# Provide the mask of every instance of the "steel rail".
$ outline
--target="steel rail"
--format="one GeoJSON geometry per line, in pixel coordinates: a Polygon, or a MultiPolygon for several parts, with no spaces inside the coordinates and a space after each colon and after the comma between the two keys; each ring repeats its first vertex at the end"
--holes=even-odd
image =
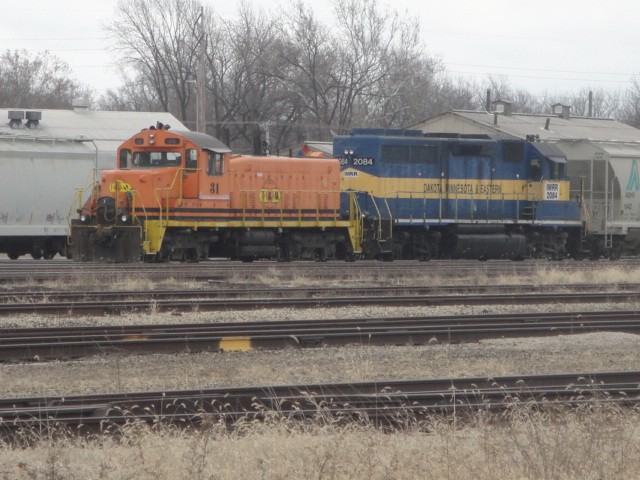
{"type": "Polygon", "coordinates": [[[273,414],[292,419],[336,417],[344,421],[365,419],[376,424],[401,425],[409,418],[418,421],[433,415],[461,415],[479,410],[501,412],[519,407],[542,409],[550,407],[570,407],[589,403],[634,405],[640,402],[640,372],[603,372],[595,373],[424,380],[330,384],[275,386],[178,391],[128,393],[63,397],[0,399],[0,433],[10,437],[18,431],[45,431],[63,426],[70,432],[110,431],[116,426],[135,420],[150,422],[166,421],[179,425],[196,425],[204,418],[212,418],[232,424],[241,419],[260,419],[273,414]]]}
{"type": "MultiPolygon", "coordinates": [[[[268,301],[269,308],[299,308],[365,306],[373,305],[386,306],[422,306],[455,305],[535,304],[548,303],[606,303],[636,302],[640,301],[640,292],[578,293],[558,293],[508,294],[449,295],[428,295],[353,296],[349,295],[318,298],[275,298],[268,301]]],[[[56,302],[12,304],[0,304],[0,315],[27,313],[44,313],[69,315],[90,314],[99,315],[146,311],[215,311],[260,309],[265,307],[265,299],[189,299],[185,300],[173,299],[145,300],[56,302]]]]}
{"type": "MultiPolygon", "coordinates": [[[[0,297],[0,304],[28,304],[56,302],[72,302],[103,301],[120,302],[130,300],[204,299],[267,298],[320,298],[343,293],[347,290],[351,296],[436,295],[505,294],[521,294],[524,290],[527,294],[557,292],[558,285],[543,285],[519,284],[515,285],[449,285],[429,286],[419,285],[348,287],[343,286],[329,287],[264,287],[259,289],[254,286],[248,286],[232,288],[218,288],[214,286],[198,289],[159,289],[108,291],[89,290],[73,291],[31,290],[14,290],[0,297]]],[[[562,284],[563,292],[572,294],[590,292],[601,293],[605,290],[618,293],[629,292],[640,292],[640,283],[618,284],[562,284]]]]}
{"type": "Polygon", "coordinates": [[[512,314],[467,316],[331,319],[312,321],[263,321],[228,323],[48,328],[0,329],[0,361],[25,361],[74,358],[90,355],[116,353],[162,353],[322,347],[327,346],[366,345],[420,345],[477,341],[481,339],[568,335],[610,331],[640,334],[640,311],[615,311],[611,312],[583,312],[540,314],[512,314]]]}

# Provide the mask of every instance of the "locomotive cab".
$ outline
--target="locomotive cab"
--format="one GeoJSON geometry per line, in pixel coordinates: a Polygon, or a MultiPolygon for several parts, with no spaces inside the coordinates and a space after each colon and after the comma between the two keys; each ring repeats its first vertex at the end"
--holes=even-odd
{"type": "Polygon", "coordinates": [[[136,262],[142,257],[160,261],[163,256],[193,254],[206,255],[206,243],[211,239],[183,242],[175,242],[161,251],[166,231],[166,223],[170,215],[178,208],[200,208],[202,198],[213,200],[203,189],[212,190],[210,178],[216,178],[215,190],[219,193],[224,192],[226,182],[222,182],[224,167],[230,156],[230,150],[215,138],[194,132],[171,132],[166,125],[143,130],[120,146],[117,155],[119,168],[102,172],[99,183],[95,188],[91,198],[80,211],[80,219],[72,221],[71,237],[72,255],[76,260],[93,261],[136,262]]]}

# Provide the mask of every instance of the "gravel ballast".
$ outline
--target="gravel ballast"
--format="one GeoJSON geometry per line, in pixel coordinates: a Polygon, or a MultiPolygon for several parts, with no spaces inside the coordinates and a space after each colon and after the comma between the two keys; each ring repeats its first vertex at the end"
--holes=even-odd
{"type": "MultiPolygon", "coordinates": [[[[485,340],[474,344],[376,347],[357,345],[351,347],[318,349],[154,355],[93,357],[69,361],[0,365],[0,380],[3,386],[3,397],[80,395],[93,393],[210,388],[241,386],[335,382],[383,381],[394,379],[516,375],[551,373],[627,370],[640,370],[640,336],[618,333],[595,333],[555,337],[485,340]]],[[[2,327],[141,324],[185,323],[234,321],[279,320],[402,316],[542,312],[550,311],[635,310],[639,304],[586,305],[560,305],[469,307],[344,308],[330,309],[264,309],[247,312],[193,312],[177,315],[169,313],[142,313],[109,317],[38,317],[29,315],[0,319],[2,327]]]]}

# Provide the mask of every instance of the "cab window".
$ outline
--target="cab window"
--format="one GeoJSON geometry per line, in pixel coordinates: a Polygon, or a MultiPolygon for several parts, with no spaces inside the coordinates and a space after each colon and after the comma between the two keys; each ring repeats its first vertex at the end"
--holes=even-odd
{"type": "Polygon", "coordinates": [[[550,174],[551,176],[551,180],[561,180],[565,177],[564,170],[565,165],[557,162],[551,162],[551,170],[550,174]]]}
{"type": "Polygon", "coordinates": [[[197,168],[197,160],[198,156],[197,154],[197,150],[193,149],[188,149],[186,152],[186,169],[189,170],[196,170],[197,168]]]}
{"type": "Polygon", "coordinates": [[[132,152],[128,149],[122,149],[120,152],[119,164],[119,168],[123,169],[127,169],[131,163],[132,152]]]}
{"type": "Polygon", "coordinates": [[[536,180],[534,181],[538,181],[540,180],[542,175],[541,164],[540,160],[536,158],[532,158],[530,161],[529,174],[529,179],[536,180]]]}
{"type": "Polygon", "coordinates": [[[221,176],[224,172],[224,158],[223,154],[214,152],[208,152],[208,159],[207,172],[209,176],[221,176]]]}
{"type": "Polygon", "coordinates": [[[133,157],[133,165],[137,168],[163,168],[180,166],[182,162],[182,158],[180,152],[158,152],[160,151],[152,152],[145,151],[143,152],[134,152],[133,157]]]}

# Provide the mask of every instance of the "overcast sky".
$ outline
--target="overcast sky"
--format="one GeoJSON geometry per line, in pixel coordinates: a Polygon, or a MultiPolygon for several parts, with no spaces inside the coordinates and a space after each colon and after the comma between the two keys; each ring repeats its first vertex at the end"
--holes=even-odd
{"type": "MultiPolygon", "coordinates": [[[[378,1],[382,4],[388,3],[400,12],[420,18],[422,40],[429,54],[440,57],[450,74],[471,77],[480,82],[490,74],[507,76],[512,87],[553,94],[570,93],[583,88],[627,89],[631,75],[640,75],[640,2],[629,0],[611,0],[607,2],[587,0],[543,0],[531,1],[509,0],[473,0],[441,1],[419,0],[378,1]]],[[[102,25],[109,21],[118,0],[57,0],[30,0],[26,2],[7,2],[2,11],[1,50],[25,49],[32,52],[47,50],[68,63],[78,80],[95,89],[98,94],[120,85],[114,58],[110,56],[102,25]]],[[[225,17],[233,16],[236,10],[236,1],[203,0],[225,17]]],[[[306,0],[322,19],[330,19],[330,0],[306,0]]],[[[253,0],[254,4],[273,11],[283,0],[253,0]]],[[[158,9],[164,3],[158,0],[158,9]]]]}

